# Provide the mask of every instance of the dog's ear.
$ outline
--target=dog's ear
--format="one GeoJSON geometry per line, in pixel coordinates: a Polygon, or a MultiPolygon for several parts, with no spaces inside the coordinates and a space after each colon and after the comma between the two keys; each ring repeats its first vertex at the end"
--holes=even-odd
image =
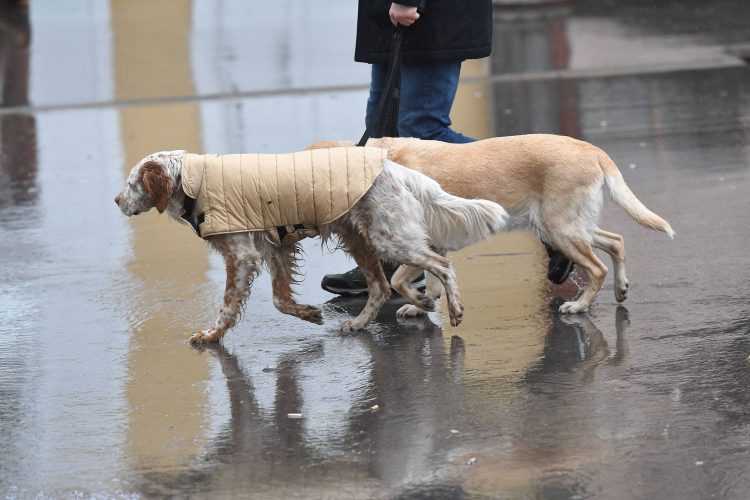
{"type": "Polygon", "coordinates": [[[141,166],[141,170],[144,187],[151,196],[159,213],[163,213],[166,209],[172,194],[174,184],[171,178],[167,176],[163,166],[155,162],[148,162],[141,166]]]}

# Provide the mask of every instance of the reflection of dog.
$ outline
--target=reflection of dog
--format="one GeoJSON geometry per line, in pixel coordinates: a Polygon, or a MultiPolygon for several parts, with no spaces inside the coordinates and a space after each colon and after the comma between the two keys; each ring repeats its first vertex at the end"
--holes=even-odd
{"type": "MultiPolygon", "coordinates": [[[[628,287],[624,263],[625,259],[623,239],[620,235],[602,230],[597,226],[603,201],[602,188],[606,185],[614,201],[639,223],[648,228],[665,232],[672,238],[675,233],[666,221],[646,208],[626,185],[616,165],[604,151],[588,143],[563,136],[538,134],[495,138],[464,144],[452,144],[408,138],[391,138],[371,139],[367,145],[388,149],[388,159],[423,173],[436,180],[448,192],[461,197],[492,200],[503,206],[511,215],[511,226],[528,227],[537,232],[542,240],[560,250],[587,273],[588,283],[579,300],[563,303],[559,310],[563,313],[576,313],[586,311],[602,286],[608,269],[594,253],[593,248],[599,248],[611,256],[614,266],[614,292],[618,303],[626,299],[628,287]]],[[[414,292],[408,285],[420,271],[402,266],[391,279],[393,288],[413,303],[414,292]]],[[[435,301],[441,292],[428,274],[426,295],[435,301]]],[[[322,141],[309,148],[346,145],[347,141],[322,141]]],[[[398,312],[402,315],[422,314],[417,307],[407,305],[398,312]]]]}
{"type": "Polygon", "coordinates": [[[544,351],[539,363],[525,375],[528,381],[549,380],[551,375],[580,373],[584,381],[593,382],[599,369],[604,366],[613,367],[622,366],[629,356],[629,350],[627,344],[627,333],[630,325],[629,312],[624,306],[618,305],[615,312],[615,322],[616,344],[613,352],[599,327],[594,323],[589,315],[562,315],[555,317],[545,338],[544,351]]]}
{"type": "MultiPolygon", "coordinates": [[[[346,330],[362,329],[371,322],[390,294],[390,288],[382,270],[380,259],[424,269],[436,276],[445,287],[451,321],[455,327],[462,319],[463,311],[451,261],[430,248],[436,241],[441,249],[454,250],[503,230],[508,215],[498,204],[481,200],[465,200],[445,193],[436,182],[421,174],[381,158],[382,170],[362,197],[340,218],[311,228],[325,239],[333,235],[354,259],[368,281],[369,298],[359,315],[341,326],[346,330]]],[[[307,235],[294,233],[284,238],[268,238],[263,230],[236,232],[206,236],[207,243],[222,255],[226,261],[227,278],[223,306],[213,327],[195,334],[190,340],[195,343],[217,342],[235,323],[261,264],[266,264],[271,274],[275,306],[282,312],[315,323],[322,323],[321,311],[315,307],[296,303],[292,291],[300,239],[307,235]]],[[[124,215],[131,216],[156,208],[183,223],[191,199],[186,196],[183,183],[186,166],[193,157],[183,151],[157,152],[144,158],[132,169],[124,189],[114,199],[124,215]]],[[[422,295],[411,294],[421,308],[434,309],[434,302],[422,295]]],[[[307,195],[312,186],[302,183],[297,188],[307,195]]],[[[273,199],[282,207],[293,200],[273,199]]]]}

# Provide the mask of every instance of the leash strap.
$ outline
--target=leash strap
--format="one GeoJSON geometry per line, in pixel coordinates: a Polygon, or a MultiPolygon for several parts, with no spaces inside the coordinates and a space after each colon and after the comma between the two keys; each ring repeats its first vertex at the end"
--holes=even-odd
{"type": "Polygon", "coordinates": [[[398,122],[400,90],[401,63],[403,32],[403,27],[397,26],[394,30],[389,56],[389,61],[384,91],[374,113],[374,117],[356,146],[364,146],[369,138],[388,137],[398,137],[398,122]]]}

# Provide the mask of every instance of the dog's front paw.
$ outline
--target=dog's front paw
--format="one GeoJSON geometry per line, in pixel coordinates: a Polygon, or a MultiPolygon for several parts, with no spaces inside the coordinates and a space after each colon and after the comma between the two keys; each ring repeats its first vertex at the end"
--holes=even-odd
{"type": "Polygon", "coordinates": [[[626,279],[623,283],[619,284],[615,284],[615,297],[617,302],[622,302],[626,300],[628,296],[629,283],[626,279]]]}
{"type": "Polygon", "coordinates": [[[565,302],[560,306],[559,311],[562,314],[574,314],[586,312],[588,310],[588,306],[585,305],[578,301],[573,301],[571,302],[565,302]]]}
{"type": "Polygon", "coordinates": [[[224,332],[220,330],[216,329],[207,329],[209,330],[204,330],[194,333],[190,338],[190,343],[193,345],[197,345],[213,343],[219,342],[223,336],[224,332]]]}
{"type": "Polygon", "coordinates": [[[364,330],[366,325],[361,324],[353,320],[347,320],[342,322],[340,326],[340,331],[347,333],[351,333],[364,330]]]}

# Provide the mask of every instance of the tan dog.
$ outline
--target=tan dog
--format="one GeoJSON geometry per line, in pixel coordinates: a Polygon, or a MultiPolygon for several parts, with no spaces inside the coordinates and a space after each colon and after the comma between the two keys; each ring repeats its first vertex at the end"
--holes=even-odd
{"type": "MultiPolygon", "coordinates": [[[[512,217],[510,227],[530,227],[544,241],[557,248],[586,272],[589,281],[579,300],[562,303],[559,310],[563,313],[577,313],[587,311],[603,284],[608,269],[595,254],[592,248],[599,248],[611,256],[614,267],[614,289],[616,301],[621,302],[627,298],[628,282],[626,277],[623,239],[620,235],[602,230],[597,226],[603,201],[602,188],[606,185],[614,201],[641,225],[674,236],[674,232],[666,221],[646,208],[629,189],[616,165],[604,151],[586,142],[563,136],[536,134],[493,138],[465,144],[454,144],[410,138],[391,138],[371,139],[367,145],[388,149],[388,159],[416,170],[436,180],[446,192],[465,198],[491,200],[503,206],[512,217]]],[[[416,268],[401,266],[392,278],[392,287],[415,304],[416,292],[408,285],[420,272],[416,268]]],[[[426,296],[436,300],[441,292],[429,274],[426,296]]],[[[322,141],[309,147],[314,148],[350,145],[347,141],[322,141]]],[[[414,306],[408,305],[401,308],[398,315],[411,316],[424,313],[414,306]]]]}

